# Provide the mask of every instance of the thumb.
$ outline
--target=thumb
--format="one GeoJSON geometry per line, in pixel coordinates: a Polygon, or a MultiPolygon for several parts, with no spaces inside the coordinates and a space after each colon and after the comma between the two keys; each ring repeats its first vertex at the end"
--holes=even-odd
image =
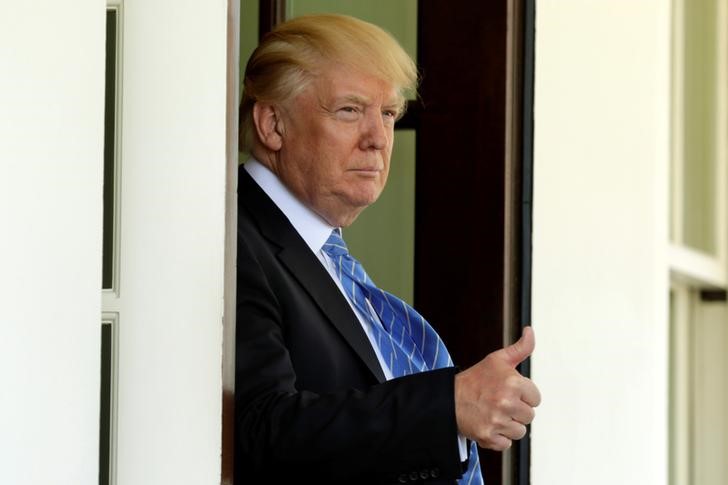
{"type": "Polygon", "coordinates": [[[514,367],[515,367],[531,355],[535,347],[535,339],[533,330],[529,325],[523,328],[523,334],[518,341],[513,344],[506,347],[501,350],[502,355],[507,362],[514,367]]]}

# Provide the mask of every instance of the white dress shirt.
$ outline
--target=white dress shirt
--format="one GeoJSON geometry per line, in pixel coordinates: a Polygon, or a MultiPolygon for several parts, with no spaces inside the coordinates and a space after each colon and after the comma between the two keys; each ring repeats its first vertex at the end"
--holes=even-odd
{"type": "MultiPolygon", "coordinates": [[[[394,378],[378,347],[370,321],[361,314],[347,295],[336,273],[335,265],[328,255],[323,251],[323,247],[335,227],[329,225],[326,221],[296,198],[277,176],[261,163],[253,159],[249,159],[245,164],[244,168],[287,218],[294,228],[321,262],[332,278],[354,312],[369,340],[387,380],[394,378]]],[[[467,446],[465,438],[459,434],[458,441],[461,461],[467,459],[467,446]]],[[[370,303],[369,308],[374,319],[378,321],[379,317],[374,311],[370,303]]]]}

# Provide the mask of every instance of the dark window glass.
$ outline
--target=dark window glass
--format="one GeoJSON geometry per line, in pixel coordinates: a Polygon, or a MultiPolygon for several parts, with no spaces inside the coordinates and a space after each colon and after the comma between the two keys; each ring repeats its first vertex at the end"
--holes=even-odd
{"type": "Polygon", "coordinates": [[[113,324],[108,322],[103,322],[101,330],[101,379],[100,402],[100,431],[99,454],[99,485],[108,485],[110,482],[111,430],[112,388],[112,376],[113,368],[112,364],[113,334],[113,324]]]}
{"type": "Polygon", "coordinates": [[[114,208],[115,138],[116,104],[116,53],[117,10],[107,10],[106,19],[106,52],[105,75],[105,117],[104,140],[104,180],[103,203],[103,256],[102,289],[111,289],[113,285],[114,237],[114,208]]]}

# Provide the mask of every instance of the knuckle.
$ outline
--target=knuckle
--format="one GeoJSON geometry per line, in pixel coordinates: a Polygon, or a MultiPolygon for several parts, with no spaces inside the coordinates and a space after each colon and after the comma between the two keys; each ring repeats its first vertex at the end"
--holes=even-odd
{"type": "Polygon", "coordinates": [[[497,400],[497,405],[498,409],[503,410],[508,410],[512,409],[513,405],[513,401],[511,397],[509,396],[502,396],[497,400]]]}
{"type": "Polygon", "coordinates": [[[505,380],[505,384],[508,388],[513,389],[515,389],[519,387],[522,379],[520,375],[514,373],[507,376],[505,380]]]}
{"type": "Polygon", "coordinates": [[[492,432],[492,427],[483,425],[478,427],[475,431],[476,435],[476,441],[488,441],[493,433],[492,432]]]}
{"type": "Polygon", "coordinates": [[[493,428],[496,429],[500,430],[504,428],[506,424],[510,421],[506,416],[502,414],[498,414],[498,415],[493,416],[492,420],[493,428]]]}

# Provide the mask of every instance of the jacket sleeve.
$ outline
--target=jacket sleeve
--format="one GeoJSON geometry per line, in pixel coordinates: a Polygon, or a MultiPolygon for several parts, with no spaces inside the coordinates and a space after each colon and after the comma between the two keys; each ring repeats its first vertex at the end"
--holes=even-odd
{"type": "Polygon", "coordinates": [[[463,473],[458,452],[454,404],[454,367],[399,378],[364,389],[348,389],[322,394],[296,388],[296,374],[284,341],[281,322],[283,317],[281,307],[258,260],[245,242],[239,239],[237,271],[236,373],[236,450],[235,469],[236,483],[264,483],[274,477],[282,483],[299,483],[310,479],[315,483],[392,483],[403,477],[457,478],[463,473]]]}

